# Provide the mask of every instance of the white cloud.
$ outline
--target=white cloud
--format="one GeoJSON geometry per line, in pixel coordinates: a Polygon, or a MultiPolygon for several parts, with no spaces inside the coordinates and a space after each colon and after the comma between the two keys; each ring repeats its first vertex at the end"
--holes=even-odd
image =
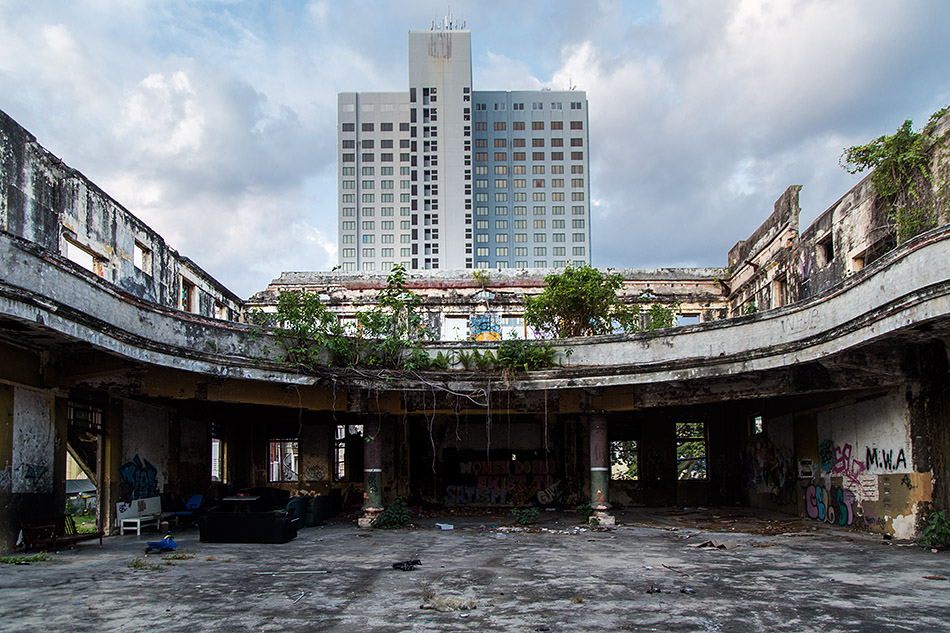
{"type": "MultiPolygon", "coordinates": [[[[727,248],[756,228],[788,184],[802,184],[803,217],[813,217],[840,196],[855,179],[836,167],[840,148],[895,129],[907,117],[924,117],[948,101],[950,78],[943,29],[950,15],[950,4],[935,0],[794,0],[766,3],[756,0],[667,0],[657,4],[604,1],[580,5],[564,0],[513,3],[461,0],[451,8],[471,27],[476,90],[578,87],[589,95],[593,263],[606,266],[724,264],[727,248]]],[[[407,90],[406,30],[424,28],[447,11],[444,5],[422,0],[386,5],[367,1],[288,3],[105,2],[101,0],[0,2],[0,106],[67,161],[161,233],[171,244],[241,295],[253,294],[283,270],[330,268],[336,261],[336,93],[343,91],[407,90]]]]}

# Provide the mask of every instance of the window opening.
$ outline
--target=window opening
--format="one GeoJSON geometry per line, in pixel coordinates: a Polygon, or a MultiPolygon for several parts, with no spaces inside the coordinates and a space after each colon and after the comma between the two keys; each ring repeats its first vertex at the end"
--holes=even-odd
{"type": "Polygon", "coordinates": [[[298,482],[298,440],[282,439],[280,440],[270,440],[269,445],[269,482],[298,482]]]}
{"type": "Polygon", "coordinates": [[[707,480],[707,452],[705,423],[699,422],[684,422],[676,424],[676,451],[678,480],[707,480]]]}

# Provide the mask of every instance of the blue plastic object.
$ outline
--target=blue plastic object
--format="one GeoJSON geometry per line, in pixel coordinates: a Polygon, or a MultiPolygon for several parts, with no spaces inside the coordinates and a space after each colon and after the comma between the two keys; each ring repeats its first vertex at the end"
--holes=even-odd
{"type": "Polygon", "coordinates": [[[164,553],[168,551],[172,551],[177,548],[177,544],[172,535],[173,534],[168,533],[159,541],[155,541],[147,542],[146,554],[150,553],[153,550],[159,551],[160,553],[164,553]]]}

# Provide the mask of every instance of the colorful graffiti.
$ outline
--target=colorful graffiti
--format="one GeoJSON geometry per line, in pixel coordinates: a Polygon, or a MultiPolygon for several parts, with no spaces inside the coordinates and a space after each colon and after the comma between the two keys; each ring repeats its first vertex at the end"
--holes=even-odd
{"type": "Polygon", "coordinates": [[[495,317],[490,314],[473,315],[470,319],[470,330],[472,339],[478,341],[496,341],[501,340],[502,336],[501,328],[495,317]]]}
{"type": "Polygon", "coordinates": [[[123,464],[119,469],[124,499],[130,500],[154,497],[160,494],[157,481],[157,468],[147,460],[142,460],[136,455],[132,460],[123,464]]]}
{"type": "Polygon", "coordinates": [[[807,487],[805,497],[807,514],[810,518],[842,526],[849,526],[853,524],[855,513],[854,505],[855,497],[851,490],[838,486],[832,486],[827,489],[822,486],[813,484],[807,487]]]}
{"type": "Polygon", "coordinates": [[[834,460],[832,468],[833,473],[842,475],[854,480],[861,475],[867,468],[866,464],[852,457],[853,452],[853,448],[850,444],[846,443],[841,446],[835,446],[834,453],[834,460]]]}

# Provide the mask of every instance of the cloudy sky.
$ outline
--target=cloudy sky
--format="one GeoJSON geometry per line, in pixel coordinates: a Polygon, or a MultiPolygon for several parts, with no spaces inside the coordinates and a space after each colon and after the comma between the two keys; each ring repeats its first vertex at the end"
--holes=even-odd
{"type": "MultiPolygon", "coordinates": [[[[620,2],[454,0],[450,10],[472,30],[474,89],[579,88],[589,94],[593,264],[600,267],[724,265],[728,248],[758,227],[788,184],[802,184],[803,224],[810,222],[858,180],[837,166],[842,148],[894,131],[907,117],[922,125],[932,112],[950,103],[950,2],[941,0],[688,0],[620,2]]],[[[236,293],[246,298],[284,270],[326,270],[336,264],[336,96],[337,92],[407,90],[407,30],[428,28],[449,11],[447,3],[416,0],[386,2],[348,1],[0,0],[0,108],[33,133],[41,144],[88,177],[236,293]]]]}

